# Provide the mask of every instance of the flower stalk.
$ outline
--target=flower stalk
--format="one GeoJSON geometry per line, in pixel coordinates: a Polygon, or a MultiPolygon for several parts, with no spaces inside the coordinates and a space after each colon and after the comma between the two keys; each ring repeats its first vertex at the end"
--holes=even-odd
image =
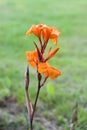
{"type": "Polygon", "coordinates": [[[27,31],[26,35],[28,36],[32,34],[33,34],[37,37],[39,42],[39,47],[38,45],[34,40],[35,50],[31,52],[30,51],[26,52],[26,54],[28,62],[32,67],[37,69],[37,78],[38,84],[37,91],[34,103],[34,105],[31,104],[29,93],[30,93],[30,90],[28,94],[28,92],[30,79],[29,78],[29,69],[27,66],[25,81],[25,90],[26,102],[28,114],[29,119],[30,123],[30,130],[33,130],[33,121],[36,109],[36,107],[40,91],[41,87],[44,86],[44,85],[48,78],[53,79],[54,79],[61,75],[61,71],[60,71],[57,69],[51,66],[50,65],[48,62],[49,59],[53,57],[54,57],[54,56],[57,52],[59,49],[59,47],[55,47],[57,48],[52,51],[52,47],[50,47],[48,51],[48,54],[45,58],[45,51],[49,40],[51,39],[53,43],[57,46],[57,40],[60,33],[61,32],[57,29],[56,28],[47,26],[47,25],[40,24],[38,25],[32,25],[32,27],[27,31]]]}

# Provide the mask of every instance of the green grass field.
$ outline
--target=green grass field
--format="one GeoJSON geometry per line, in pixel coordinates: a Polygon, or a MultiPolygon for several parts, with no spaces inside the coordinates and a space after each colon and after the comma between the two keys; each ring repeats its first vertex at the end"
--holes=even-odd
{"type": "MultiPolygon", "coordinates": [[[[54,26],[60,30],[61,30],[61,34],[59,37],[59,41],[60,49],[55,58],[51,59],[49,63],[62,71],[62,76],[52,81],[49,79],[41,91],[40,96],[37,107],[40,110],[37,110],[37,115],[42,109],[42,116],[48,120],[52,121],[51,116],[54,120],[53,123],[57,126],[55,127],[61,126],[65,129],[69,129],[68,126],[68,122],[72,114],[72,110],[77,101],[79,105],[79,113],[78,111],[79,118],[79,122],[81,125],[81,129],[79,125],[78,130],[85,130],[87,129],[87,0],[53,0],[48,1],[46,0],[23,0],[25,1],[17,0],[2,0],[0,3],[0,98],[7,96],[14,95],[20,103],[25,103],[24,90],[24,75],[26,68],[27,63],[26,59],[25,52],[29,50],[33,50],[34,46],[33,44],[34,36],[26,37],[25,34],[28,29],[33,24],[40,24],[38,23],[46,24],[50,26],[54,26]],[[81,123],[84,122],[84,124],[81,123]]],[[[31,97],[33,101],[36,92],[36,88],[35,83],[36,85],[35,71],[31,66],[30,69],[31,80],[30,87],[31,97]]]]}

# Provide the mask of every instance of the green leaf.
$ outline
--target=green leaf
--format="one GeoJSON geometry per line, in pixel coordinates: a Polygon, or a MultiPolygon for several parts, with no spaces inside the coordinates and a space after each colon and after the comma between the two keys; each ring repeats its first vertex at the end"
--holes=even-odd
{"type": "Polygon", "coordinates": [[[53,95],[54,93],[54,86],[50,83],[48,83],[46,89],[47,87],[47,92],[49,95],[53,95]]]}

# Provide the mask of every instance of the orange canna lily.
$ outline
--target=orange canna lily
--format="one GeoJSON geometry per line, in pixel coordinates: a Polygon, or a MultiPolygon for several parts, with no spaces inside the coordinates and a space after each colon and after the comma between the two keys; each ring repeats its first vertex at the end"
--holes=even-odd
{"type": "Polygon", "coordinates": [[[45,44],[50,38],[55,45],[57,42],[58,37],[60,33],[60,31],[53,27],[50,27],[46,25],[43,26],[42,34],[44,41],[45,44]]]}
{"type": "Polygon", "coordinates": [[[37,37],[39,38],[40,45],[41,45],[39,49],[37,45],[34,41],[34,43],[36,48],[36,50],[32,52],[26,52],[27,57],[28,61],[28,62],[32,67],[37,68],[39,73],[42,74],[44,74],[46,78],[47,77],[51,77],[49,78],[53,79],[59,76],[60,74],[61,76],[61,72],[55,68],[51,66],[46,62],[55,55],[60,48],[58,47],[52,51],[51,52],[51,47],[49,50],[48,54],[46,58],[44,58],[44,54],[47,43],[50,38],[53,42],[55,45],[57,42],[57,40],[60,33],[61,32],[54,27],[50,27],[46,25],[40,24],[36,25],[32,25],[32,26],[26,33],[26,35],[30,35],[33,34],[37,37]]]}
{"type": "Polygon", "coordinates": [[[55,68],[50,66],[47,62],[39,62],[38,65],[38,72],[45,75],[45,77],[48,77],[52,79],[56,78],[61,75],[61,72],[55,68]]]}
{"type": "MultiPolygon", "coordinates": [[[[49,51],[47,58],[44,59],[44,57],[43,56],[44,56],[44,54],[42,55],[40,51],[42,50],[40,48],[38,48],[38,51],[36,50],[31,52],[30,51],[26,52],[26,54],[29,63],[33,67],[36,68],[36,64],[38,65],[38,63],[42,62],[42,63],[44,63],[49,60],[49,59],[52,58],[57,52],[59,50],[59,48],[56,48],[54,51],[52,51],[51,50],[49,51]],[[41,62],[39,57],[41,57],[41,62]],[[39,51],[39,54],[38,54],[38,51],[39,51]]],[[[43,64],[44,65],[44,64],[43,64]]],[[[44,67],[43,68],[44,68],[44,67]]]]}
{"type": "Polygon", "coordinates": [[[41,34],[42,35],[44,42],[45,45],[47,43],[50,38],[55,45],[57,42],[58,37],[60,33],[60,31],[54,27],[50,27],[46,25],[42,24],[38,24],[40,25],[32,25],[32,26],[26,33],[27,36],[31,35],[32,34],[33,34],[39,38],[41,38],[41,34]]]}
{"type": "Polygon", "coordinates": [[[38,56],[37,51],[32,51],[34,52],[26,52],[27,58],[29,63],[32,67],[36,68],[38,64],[38,72],[45,75],[45,77],[48,77],[52,79],[56,78],[61,75],[61,72],[55,68],[49,65],[48,62],[39,62],[38,60],[38,56]]]}

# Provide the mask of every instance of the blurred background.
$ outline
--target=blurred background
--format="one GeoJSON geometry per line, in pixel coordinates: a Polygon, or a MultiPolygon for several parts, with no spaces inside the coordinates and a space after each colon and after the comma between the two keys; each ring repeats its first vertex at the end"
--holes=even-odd
{"type": "MultiPolygon", "coordinates": [[[[26,37],[25,32],[30,28],[32,24],[46,24],[50,26],[54,26],[60,30],[61,32],[58,43],[60,45],[60,49],[56,56],[51,60],[50,59],[50,64],[62,71],[62,76],[54,80],[48,80],[45,85],[42,89],[38,100],[37,109],[34,122],[35,130],[69,130],[69,122],[71,118],[75,104],[78,103],[78,120],[79,124],[77,130],[87,130],[87,0],[49,0],[51,1],[43,0],[23,0],[25,1],[17,0],[1,0],[0,3],[0,130],[22,130],[27,129],[29,125],[27,117],[27,113],[25,105],[24,80],[24,76],[27,64],[25,52],[29,50],[34,50],[33,40],[36,40],[34,36],[26,37]]],[[[37,88],[36,84],[37,84],[35,75],[36,71],[30,66],[30,90],[29,90],[32,102],[34,102],[34,100],[37,88]]]]}

